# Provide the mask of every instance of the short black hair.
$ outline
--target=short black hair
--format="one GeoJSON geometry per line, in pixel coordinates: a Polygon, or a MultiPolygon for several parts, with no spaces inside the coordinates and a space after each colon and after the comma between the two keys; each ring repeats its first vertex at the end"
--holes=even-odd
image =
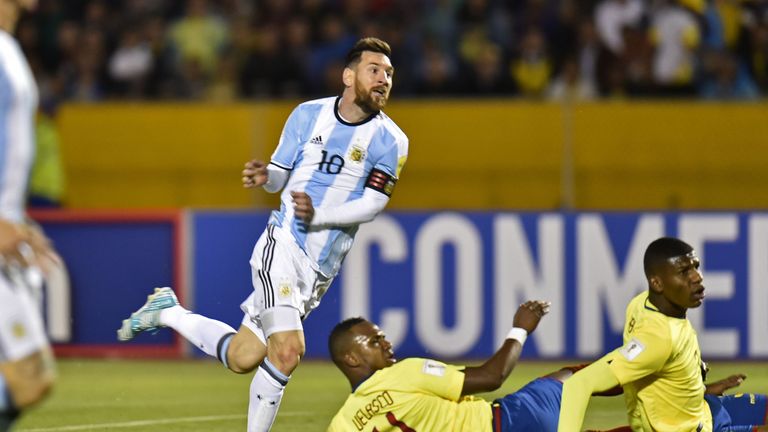
{"type": "Polygon", "coordinates": [[[664,263],[670,258],[685,255],[693,251],[693,247],[679,239],[671,237],[662,237],[650,243],[645,252],[643,264],[646,277],[649,278],[656,272],[660,265],[664,263]]]}
{"type": "Polygon", "coordinates": [[[360,61],[363,52],[367,51],[379,53],[386,55],[387,57],[391,57],[391,49],[388,43],[380,39],[373,37],[366,37],[357,41],[353,47],[351,48],[346,57],[346,67],[350,68],[360,61]]]}
{"type": "Polygon", "coordinates": [[[345,339],[344,337],[350,330],[353,326],[368,321],[361,317],[352,317],[344,320],[337,324],[332,330],[328,339],[328,348],[330,356],[334,363],[339,364],[346,347],[344,343],[345,339]]]}

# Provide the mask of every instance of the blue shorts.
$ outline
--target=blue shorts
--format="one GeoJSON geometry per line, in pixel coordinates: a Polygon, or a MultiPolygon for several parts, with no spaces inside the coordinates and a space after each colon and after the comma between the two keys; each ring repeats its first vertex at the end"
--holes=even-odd
{"type": "Polygon", "coordinates": [[[545,377],[534,380],[516,392],[494,401],[494,432],[522,431],[557,432],[563,382],[545,377]]]}
{"type": "Polygon", "coordinates": [[[752,431],[754,427],[764,425],[767,419],[768,399],[765,394],[741,394],[721,396],[705,395],[705,399],[709,406],[712,413],[714,432],[747,432],[752,431]]]}

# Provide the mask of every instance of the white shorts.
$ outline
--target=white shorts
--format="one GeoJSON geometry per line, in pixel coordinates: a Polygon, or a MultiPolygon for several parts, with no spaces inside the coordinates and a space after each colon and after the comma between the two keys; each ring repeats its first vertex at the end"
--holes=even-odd
{"type": "Polygon", "coordinates": [[[0,362],[16,361],[49,347],[45,332],[40,310],[33,299],[27,287],[11,284],[5,276],[0,273],[0,362]]]}
{"type": "Polygon", "coordinates": [[[333,280],[314,270],[312,261],[296,244],[293,239],[287,236],[269,224],[255,245],[250,262],[254,292],[240,305],[245,315],[243,323],[261,338],[267,339],[271,334],[282,331],[303,330],[301,322],[317,306],[333,280]]]}

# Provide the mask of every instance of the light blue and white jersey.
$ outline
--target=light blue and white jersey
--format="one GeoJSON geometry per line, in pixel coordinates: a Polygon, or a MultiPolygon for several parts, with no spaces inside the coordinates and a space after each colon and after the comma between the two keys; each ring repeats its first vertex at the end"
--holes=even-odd
{"type": "Polygon", "coordinates": [[[0,30],[0,218],[20,222],[24,219],[28,180],[34,157],[35,142],[34,123],[38,100],[37,86],[27,62],[16,40],[8,33],[0,30]]]}
{"type": "Polygon", "coordinates": [[[371,171],[376,169],[396,179],[406,159],[408,150],[408,139],[399,127],[381,111],[361,122],[353,124],[343,121],[338,112],[338,98],[330,97],[306,102],[298,106],[287,119],[277,148],[271,158],[271,163],[286,170],[291,170],[290,176],[282,192],[280,209],[272,212],[269,222],[279,228],[282,234],[289,234],[316,265],[315,269],[327,277],[334,277],[352,244],[359,225],[336,227],[313,227],[308,231],[306,225],[294,216],[291,191],[304,192],[311,196],[314,208],[335,207],[359,198],[363,195],[366,182],[371,171]]]}

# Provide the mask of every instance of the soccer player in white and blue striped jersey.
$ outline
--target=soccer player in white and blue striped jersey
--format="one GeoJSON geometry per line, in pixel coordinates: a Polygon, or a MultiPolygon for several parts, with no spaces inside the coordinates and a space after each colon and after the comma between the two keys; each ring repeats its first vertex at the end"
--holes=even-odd
{"type": "Polygon", "coordinates": [[[37,105],[37,88],[32,73],[19,45],[12,35],[22,12],[35,6],[36,0],[0,0],[0,432],[9,430],[20,412],[43,399],[54,383],[53,357],[45,333],[40,309],[34,300],[31,290],[39,287],[37,280],[29,277],[32,272],[38,272],[33,267],[47,259],[58,260],[40,230],[27,222],[25,208],[28,180],[33,160],[35,143],[34,124],[37,105]]]}
{"type": "Polygon", "coordinates": [[[243,185],[249,188],[262,186],[268,192],[282,191],[280,209],[272,213],[266,229],[256,244],[250,261],[254,291],[241,305],[244,316],[239,332],[220,322],[187,312],[180,306],[169,288],[158,289],[148,300],[147,304],[125,321],[118,334],[120,340],[129,340],[138,332],[161,326],[172,327],[210,355],[215,356],[236,373],[246,373],[258,368],[251,385],[248,424],[248,432],[270,430],[285,388],[305,349],[302,320],[319,304],[351,247],[359,224],[373,220],[386,206],[407,157],[408,139],[396,124],[382,112],[390,93],[394,69],[390,60],[391,51],[387,43],[375,38],[365,38],[358,41],[348,54],[342,77],[344,90],[341,96],[314,100],[299,105],[288,118],[270,164],[255,160],[247,163],[243,172],[243,185]]]}

